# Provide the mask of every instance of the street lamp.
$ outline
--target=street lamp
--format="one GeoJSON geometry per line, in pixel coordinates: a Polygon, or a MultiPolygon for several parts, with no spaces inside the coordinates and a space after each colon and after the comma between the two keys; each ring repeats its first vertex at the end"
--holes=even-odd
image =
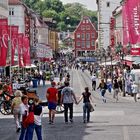
{"type": "Polygon", "coordinates": [[[117,50],[116,52],[119,54],[122,64],[122,70],[123,82],[122,80],[123,86],[123,97],[125,97],[125,85],[124,72],[124,66],[123,62],[124,58],[124,50],[121,42],[117,44],[119,45],[116,47],[116,51],[117,50]]]}
{"type": "Polygon", "coordinates": [[[130,54],[132,46],[130,42],[129,41],[126,47],[127,47],[127,53],[130,54]]]}

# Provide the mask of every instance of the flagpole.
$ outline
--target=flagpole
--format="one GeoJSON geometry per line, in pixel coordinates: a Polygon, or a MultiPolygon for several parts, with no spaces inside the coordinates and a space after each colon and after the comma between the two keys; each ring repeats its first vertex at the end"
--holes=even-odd
{"type": "Polygon", "coordinates": [[[10,82],[12,82],[12,50],[11,37],[12,36],[11,33],[12,35],[11,28],[11,14],[10,17],[10,29],[9,27],[10,31],[9,46],[9,52],[10,56],[9,54],[10,64],[10,82]]]}

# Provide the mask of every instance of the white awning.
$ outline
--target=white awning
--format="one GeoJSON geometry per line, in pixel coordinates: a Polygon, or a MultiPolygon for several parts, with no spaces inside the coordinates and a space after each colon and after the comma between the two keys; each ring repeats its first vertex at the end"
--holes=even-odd
{"type": "Polygon", "coordinates": [[[136,65],[139,64],[140,64],[140,58],[139,60],[137,60],[134,62],[132,63],[136,65]]]}
{"type": "Polygon", "coordinates": [[[113,65],[118,65],[118,62],[120,61],[111,61],[113,62],[110,61],[108,62],[104,62],[99,65],[103,65],[110,66],[113,65]]]}

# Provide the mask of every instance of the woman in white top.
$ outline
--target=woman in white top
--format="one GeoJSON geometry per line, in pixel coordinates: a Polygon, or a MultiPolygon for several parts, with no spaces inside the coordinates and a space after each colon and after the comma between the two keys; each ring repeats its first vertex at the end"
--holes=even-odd
{"type": "Polygon", "coordinates": [[[21,117],[20,110],[21,98],[22,94],[21,91],[18,90],[14,93],[15,97],[12,101],[12,105],[11,106],[13,115],[14,115],[15,122],[16,124],[16,130],[17,128],[16,132],[19,132],[21,128],[20,121],[21,117]]]}
{"type": "Polygon", "coordinates": [[[136,99],[138,91],[138,86],[137,83],[136,85],[134,81],[132,85],[131,84],[132,93],[134,97],[134,101],[137,102],[137,99],[136,99]]]}
{"type": "Polygon", "coordinates": [[[42,107],[43,106],[39,105],[39,100],[40,99],[36,98],[34,100],[35,105],[34,108],[34,129],[35,129],[38,140],[42,140],[42,126],[41,119],[43,114],[42,113],[42,107]]]}

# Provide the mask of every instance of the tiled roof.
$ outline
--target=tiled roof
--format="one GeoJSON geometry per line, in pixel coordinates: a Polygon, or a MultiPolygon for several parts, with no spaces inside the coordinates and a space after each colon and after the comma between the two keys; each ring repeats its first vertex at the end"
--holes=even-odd
{"type": "Polygon", "coordinates": [[[17,5],[21,4],[20,1],[21,0],[9,0],[9,4],[12,5],[17,5]]]}

